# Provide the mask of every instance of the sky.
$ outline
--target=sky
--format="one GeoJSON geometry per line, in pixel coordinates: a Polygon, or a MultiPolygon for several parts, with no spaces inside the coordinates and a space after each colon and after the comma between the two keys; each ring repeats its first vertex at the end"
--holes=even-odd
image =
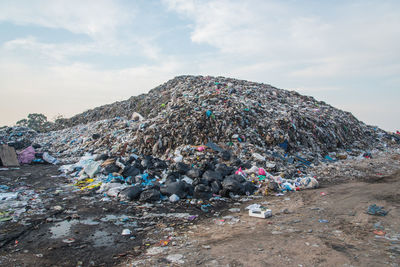
{"type": "Polygon", "coordinates": [[[335,1],[305,0],[217,0],[114,0],[1,0],[0,7],[0,125],[10,125],[32,113],[43,113],[51,120],[60,115],[70,117],[91,108],[121,100],[146,92],[178,75],[201,75],[222,76],[266,83],[282,89],[295,90],[302,94],[310,95],[331,105],[350,112],[365,123],[391,131],[400,130],[400,0],[339,0],[335,1]]]}

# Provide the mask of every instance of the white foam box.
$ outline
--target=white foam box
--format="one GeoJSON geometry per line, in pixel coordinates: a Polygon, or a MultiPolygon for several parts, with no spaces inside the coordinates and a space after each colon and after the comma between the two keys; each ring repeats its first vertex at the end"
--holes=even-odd
{"type": "Polygon", "coordinates": [[[272,216],[272,211],[269,209],[251,209],[253,210],[249,210],[249,216],[254,217],[266,219],[264,218],[268,218],[272,216]]]}

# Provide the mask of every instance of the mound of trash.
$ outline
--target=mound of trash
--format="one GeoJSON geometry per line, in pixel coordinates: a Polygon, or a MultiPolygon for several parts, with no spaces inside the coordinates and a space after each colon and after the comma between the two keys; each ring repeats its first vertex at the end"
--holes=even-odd
{"type": "MultiPolygon", "coordinates": [[[[184,145],[198,146],[204,145],[210,141],[221,145],[227,150],[239,150],[243,154],[248,154],[250,150],[260,153],[280,145],[286,152],[292,153],[309,151],[324,156],[331,152],[343,149],[358,149],[365,150],[375,147],[379,142],[379,136],[386,133],[382,130],[368,126],[358,120],[350,113],[339,110],[325,103],[308,96],[303,96],[294,91],[289,91],[275,88],[269,85],[221,77],[179,76],[153,89],[147,94],[133,97],[128,100],[100,107],[75,116],[67,120],[66,124],[78,125],[77,127],[54,133],[60,135],[58,145],[72,145],[66,141],[70,136],[69,132],[78,132],[77,134],[93,132],[97,137],[94,142],[86,147],[86,151],[100,147],[109,148],[103,145],[117,139],[125,139],[112,144],[124,147],[127,152],[133,149],[140,154],[158,156],[165,156],[184,145]],[[109,119],[100,123],[92,123],[103,119],[109,119]],[[118,138],[122,134],[124,138],[118,138]]],[[[84,136],[79,141],[86,141],[93,136],[84,136]]]]}
{"type": "Polygon", "coordinates": [[[37,133],[36,131],[27,127],[15,126],[17,127],[4,127],[0,128],[0,144],[6,144],[15,148],[16,149],[23,149],[31,145],[33,138],[36,137],[37,133]]]}
{"type": "Polygon", "coordinates": [[[60,168],[72,178],[75,185],[83,190],[96,190],[109,196],[130,200],[153,201],[164,199],[175,201],[184,198],[209,199],[213,197],[229,197],[259,193],[294,191],[318,186],[318,177],[313,177],[312,167],[321,163],[369,155],[369,150],[384,149],[390,137],[382,130],[369,126],[358,120],[350,113],[342,111],[311,97],[301,95],[297,92],[278,89],[269,85],[221,77],[179,76],[153,89],[149,93],[84,112],[64,121],[62,129],[33,135],[31,141],[40,153],[46,152],[44,161],[70,163],[60,168]]]}

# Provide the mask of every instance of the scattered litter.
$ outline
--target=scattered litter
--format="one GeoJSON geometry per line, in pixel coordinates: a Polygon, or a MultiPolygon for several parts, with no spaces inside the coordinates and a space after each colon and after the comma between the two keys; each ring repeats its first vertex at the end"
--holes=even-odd
{"type": "Polygon", "coordinates": [[[387,233],[381,230],[374,230],[373,233],[378,236],[383,236],[387,233]]]}
{"type": "Polygon", "coordinates": [[[185,262],[181,259],[183,259],[183,255],[181,254],[171,254],[166,257],[166,259],[172,263],[181,264],[182,264],[185,262]]]}
{"type": "Polygon", "coordinates": [[[244,209],[251,210],[256,209],[260,209],[261,205],[259,204],[252,204],[248,206],[244,209]]]}
{"type": "Polygon", "coordinates": [[[229,211],[233,213],[240,213],[240,208],[230,208],[229,211]]]}
{"type": "Polygon", "coordinates": [[[169,239],[167,240],[161,240],[160,242],[160,246],[167,246],[170,242],[172,240],[169,239]]]}
{"type": "Polygon", "coordinates": [[[272,231],[271,234],[276,235],[283,234],[283,232],[279,231],[272,231]]]}
{"type": "Polygon", "coordinates": [[[124,236],[131,235],[131,230],[127,229],[123,229],[122,234],[124,236]]]}
{"type": "Polygon", "coordinates": [[[209,211],[208,207],[212,207],[211,206],[210,204],[203,204],[205,205],[201,205],[201,209],[202,211],[208,213],[206,212],[210,212],[209,211]]]}
{"type": "Polygon", "coordinates": [[[12,220],[13,218],[12,216],[8,216],[12,213],[9,211],[1,211],[0,209],[0,222],[3,222],[12,220]]]}
{"type": "Polygon", "coordinates": [[[373,204],[369,206],[367,210],[367,214],[379,216],[386,216],[389,211],[385,211],[384,208],[385,207],[379,206],[375,205],[377,204],[373,204]]]}
{"type": "Polygon", "coordinates": [[[170,196],[169,199],[170,202],[176,202],[180,200],[179,196],[178,196],[175,194],[174,194],[170,196]]]}
{"type": "Polygon", "coordinates": [[[381,222],[378,222],[374,224],[374,228],[377,229],[381,229],[382,230],[385,228],[383,227],[381,222]]]}
{"type": "Polygon", "coordinates": [[[269,209],[263,208],[265,207],[259,207],[261,208],[257,208],[249,209],[249,216],[253,217],[264,218],[264,219],[267,218],[272,217],[272,211],[269,209]]]}
{"type": "Polygon", "coordinates": [[[75,239],[73,238],[65,238],[67,239],[63,239],[62,242],[69,244],[75,242],[75,239]]]}
{"type": "Polygon", "coordinates": [[[155,255],[163,253],[167,248],[168,247],[164,247],[156,246],[157,247],[152,247],[148,249],[147,248],[146,254],[149,255],[155,255]]]}
{"type": "Polygon", "coordinates": [[[187,220],[191,221],[195,220],[198,216],[196,215],[191,215],[193,216],[189,216],[187,219],[187,220]]]}

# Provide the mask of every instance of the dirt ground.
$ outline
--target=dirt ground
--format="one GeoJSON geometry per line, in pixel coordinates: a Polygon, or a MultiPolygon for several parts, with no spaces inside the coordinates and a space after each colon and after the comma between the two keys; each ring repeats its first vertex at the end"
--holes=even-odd
{"type": "Polygon", "coordinates": [[[350,182],[330,177],[319,189],[288,194],[284,196],[271,196],[240,204],[240,213],[226,213],[193,226],[181,235],[185,237],[179,246],[151,250],[121,266],[178,266],[375,266],[400,266],[400,162],[398,156],[392,156],[389,160],[381,159],[364,162],[364,173],[369,175],[350,182]],[[272,210],[273,216],[267,219],[249,217],[245,207],[252,203],[260,203],[272,210]],[[390,212],[385,216],[375,216],[365,213],[370,204],[382,206],[390,212]],[[377,169],[398,170],[389,174],[377,172],[377,169]]]}
{"type": "Polygon", "coordinates": [[[91,191],[80,191],[70,185],[65,177],[51,177],[59,175],[57,168],[47,165],[22,167],[18,170],[0,171],[0,185],[8,185],[11,189],[26,188],[33,189],[38,195],[18,219],[0,223],[0,266],[7,266],[400,266],[400,157],[391,155],[387,158],[365,161],[361,171],[366,174],[356,179],[341,179],[327,176],[320,189],[289,193],[282,196],[250,197],[233,200],[212,202],[208,212],[201,211],[200,206],[185,201],[150,205],[141,203],[126,203],[114,201],[104,201],[103,196],[91,191]],[[259,203],[271,209],[273,216],[267,219],[249,217],[245,207],[253,203],[259,203]],[[390,212],[385,216],[374,216],[365,213],[370,204],[382,206],[390,212]],[[121,235],[122,229],[132,229],[132,235],[126,236],[121,235]]]}

